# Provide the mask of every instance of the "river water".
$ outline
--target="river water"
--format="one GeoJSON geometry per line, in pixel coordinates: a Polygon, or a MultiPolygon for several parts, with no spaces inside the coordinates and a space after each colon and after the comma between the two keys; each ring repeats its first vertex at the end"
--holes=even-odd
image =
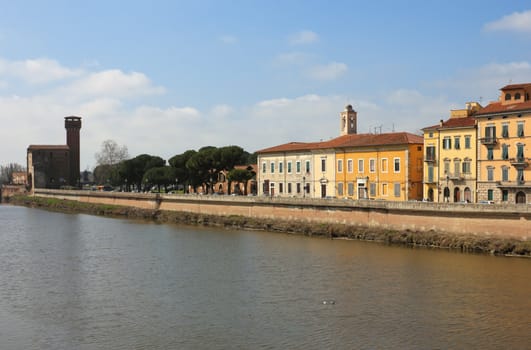
{"type": "Polygon", "coordinates": [[[531,259],[484,256],[436,250],[403,248],[355,241],[321,239],[275,233],[224,230],[150,223],[85,215],[53,213],[36,209],[2,205],[0,212],[0,349],[343,349],[531,349],[531,259]]]}

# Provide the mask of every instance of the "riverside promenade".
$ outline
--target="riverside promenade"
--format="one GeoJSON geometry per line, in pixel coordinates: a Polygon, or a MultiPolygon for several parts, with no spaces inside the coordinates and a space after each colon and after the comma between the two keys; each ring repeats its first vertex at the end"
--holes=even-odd
{"type": "Polygon", "coordinates": [[[34,195],[40,197],[48,197],[90,203],[124,206],[144,209],[221,216],[237,216],[255,219],[281,220],[293,223],[336,224],[368,229],[396,231],[410,231],[424,233],[430,232],[510,238],[525,241],[531,240],[531,205],[502,204],[470,204],[448,203],[408,202],[360,200],[293,198],[273,197],[257,197],[205,195],[192,195],[137,193],[80,191],[36,189],[34,195]]]}

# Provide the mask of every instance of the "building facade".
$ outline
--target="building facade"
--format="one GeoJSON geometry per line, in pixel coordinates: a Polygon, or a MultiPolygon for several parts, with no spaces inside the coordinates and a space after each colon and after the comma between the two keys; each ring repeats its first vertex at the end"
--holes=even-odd
{"type": "Polygon", "coordinates": [[[373,134],[361,134],[338,138],[343,141],[337,145],[336,162],[336,185],[338,198],[390,200],[422,200],[422,170],[423,140],[420,136],[404,132],[373,134]]]}
{"type": "Polygon", "coordinates": [[[529,165],[531,160],[531,83],[524,84],[512,84],[501,88],[499,100],[490,103],[476,114],[478,137],[477,145],[478,151],[477,174],[478,172],[477,193],[478,201],[488,201],[496,203],[531,203],[531,169],[529,165]]]}
{"type": "Polygon", "coordinates": [[[482,107],[476,102],[466,103],[466,109],[452,110],[449,119],[445,121],[441,120],[439,124],[424,128],[424,170],[423,191],[425,200],[439,202],[476,202],[476,154],[477,150],[476,131],[476,121],[474,116],[482,107]]]}
{"type": "Polygon", "coordinates": [[[349,104],[340,114],[340,136],[328,141],[309,143],[294,142],[272,147],[258,151],[258,168],[257,178],[259,195],[319,198],[327,198],[331,197],[355,199],[417,200],[422,198],[422,168],[423,140],[421,136],[403,132],[382,134],[357,134],[357,114],[349,104]]]}
{"type": "Polygon", "coordinates": [[[81,118],[73,116],[65,117],[66,141],[67,145],[30,145],[27,149],[27,173],[28,185],[32,188],[58,188],[66,186],[78,188],[80,185],[80,139],[79,132],[81,128],[81,118]]]}

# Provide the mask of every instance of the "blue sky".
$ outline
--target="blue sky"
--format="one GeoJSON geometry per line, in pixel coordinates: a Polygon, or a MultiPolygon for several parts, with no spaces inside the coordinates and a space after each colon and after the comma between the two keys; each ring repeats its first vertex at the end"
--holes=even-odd
{"type": "Polygon", "coordinates": [[[339,136],[339,111],[348,103],[358,111],[358,129],[361,134],[377,130],[418,132],[422,128],[447,118],[451,109],[462,108],[467,101],[487,103],[498,98],[498,89],[509,83],[531,82],[531,4],[527,1],[377,1],[148,1],[6,1],[0,0],[0,164],[15,162],[25,165],[25,151],[29,144],[65,144],[63,116],[76,115],[83,117],[81,167],[90,170],[95,166],[94,156],[105,139],[112,139],[128,148],[131,156],[147,153],[165,158],[207,145],[220,146],[236,144],[250,152],[290,141],[317,141],[339,136]]]}

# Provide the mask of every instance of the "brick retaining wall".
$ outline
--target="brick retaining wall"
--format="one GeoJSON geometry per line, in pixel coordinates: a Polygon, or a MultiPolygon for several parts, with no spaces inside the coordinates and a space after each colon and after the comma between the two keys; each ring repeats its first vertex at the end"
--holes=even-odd
{"type": "Polygon", "coordinates": [[[35,195],[73,200],[84,202],[128,206],[146,209],[190,212],[202,214],[230,216],[235,215],[257,218],[270,218],[282,220],[322,223],[338,223],[362,227],[395,230],[407,230],[423,232],[433,231],[463,234],[491,235],[526,240],[531,239],[531,205],[518,205],[512,204],[500,205],[376,201],[363,200],[359,201],[335,199],[318,199],[251,197],[234,196],[170,195],[80,191],[50,190],[37,189],[35,195]]]}

